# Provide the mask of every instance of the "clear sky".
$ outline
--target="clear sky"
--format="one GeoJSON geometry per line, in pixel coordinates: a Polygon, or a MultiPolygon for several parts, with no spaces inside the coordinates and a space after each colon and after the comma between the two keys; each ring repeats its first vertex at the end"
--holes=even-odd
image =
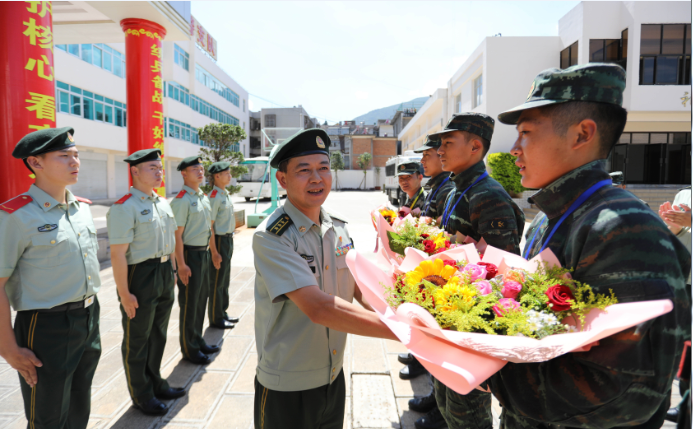
{"type": "Polygon", "coordinates": [[[576,1],[527,2],[523,1],[430,2],[416,1],[364,2],[355,1],[341,2],[244,1],[216,2],[193,1],[192,14],[217,41],[219,65],[237,82],[250,93],[250,110],[258,110],[262,107],[289,107],[301,104],[311,116],[330,123],[351,119],[372,110],[430,94],[437,88],[443,87],[484,38],[499,33],[504,37],[517,36],[558,36],[558,20],[576,5],[576,1]]]}

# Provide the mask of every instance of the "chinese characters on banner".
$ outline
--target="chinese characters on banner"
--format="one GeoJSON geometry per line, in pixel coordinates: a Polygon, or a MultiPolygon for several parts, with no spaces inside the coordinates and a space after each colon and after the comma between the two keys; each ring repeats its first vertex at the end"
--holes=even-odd
{"type": "Polygon", "coordinates": [[[28,133],[38,130],[56,127],[56,104],[54,82],[53,38],[52,29],[52,6],[50,1],[1,2],[0,5],[0,91],[0,99],[4,108],[0,120],[0,150],[3,154],[0,158],[0,202],[4,201],[26,191],[33,181],[33,176],[20,160],[16,160],[10,156],[17,142],[28,133]]]}
{"type": "Polygon", "coordinates": [[[155,23],[141,19],[132,18],[121,21],[121,25],[126,37],[126,79],[128,115],[128,154],[145,149],[156,148],[161,151],[162,163],[164,167],[164,180],[160,188],[155,189],[159,195],[165,197],[166,192],[165,150],[164,141],[165,133],[163,100],[164,82],[162,76],[162,65],[163,59],[162,40],[166,33],[164,28],[155,23]]]}
{"type": "Polygon", "coordinates": [[[190,34],[194,39],[196,43],[200,48],[206,52],[216,61],[217,59],[217,44],[216,40],[210,35],[206,31],[195,18],[191,16],[190,30],[190,34]]]}

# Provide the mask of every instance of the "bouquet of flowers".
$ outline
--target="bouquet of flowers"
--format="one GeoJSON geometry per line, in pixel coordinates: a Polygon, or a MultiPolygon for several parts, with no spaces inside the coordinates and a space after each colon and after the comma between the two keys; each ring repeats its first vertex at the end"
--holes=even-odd
{"type": "Polygon", "coordinates": [[[389,246],[391,250],[401,256],[405,256],[405,250],[408,246],[422,251],[429,255],[440,253],[451,248],[452,244],[446,232],[432,225],[408,221],[402,223],[391,231],[386,232],[389,246]]]}
{"type": "Polygon", "coordinates": [[[371,212],[371,218],[375,229],[378,230],[378,220],[381,216],[390,226],[394,225],[396,221],[405,219],[408,215],[412,215],[412,217],[420,217],[420,209],[416,209],[412,210],[406,207],[403,207],[397,211],[392,209],[386,205],[382,205],[371,212]]]}
{"type": "Polygon", "coordinates": [[[467,394],[508,363],[542,362],[570,352],[585,351],[599,340],[671,311],[673,304],[668,300],[628,303],[617,303],[613,296],[594,294],[588,286],[574,281],[549,248],[528,261],[519,256],[488,246],[482,260],[473,244],[468,244],[430,256],[418,249],[407,248],[398,268],[399,274],[386,273],[355,251],[347,253],[347,263],[362,293],[383,321],[409,350],[434,376],[459,393],[467,394]]]}

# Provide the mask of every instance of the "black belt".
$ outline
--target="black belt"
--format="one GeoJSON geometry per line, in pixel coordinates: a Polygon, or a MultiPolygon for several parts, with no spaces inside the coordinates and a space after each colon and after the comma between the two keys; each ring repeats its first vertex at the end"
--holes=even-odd
{"type": "Polygon", "coordinates": [[[233,236],[233,233],[230,233],[226,234],[214,234],[217,236],[222,237],[233,236]]]}
{"type": "Polygon", "coordinates": [[[205,251],[209,250],[209,246],[194,246],[184,245],[184,250],[191,251],[205,251]]]}
{"type": "Polygon", "coordinates": [[[156,258],[152,258],[141,262],[139,263],[163,263],[167,262],[171,259],[170,255],[166,255],[161,257],[156,258]]]}
{"type": "Polygon", "coordinates": [[[78,302],[74,302],[68,303],[61,305],[48,309],[44,309],[28,310],[42,313],[48,313],[68,311],[80,309],[88,307],[93,304],[95,298],[95,294],[83,300],[78,302]]]}

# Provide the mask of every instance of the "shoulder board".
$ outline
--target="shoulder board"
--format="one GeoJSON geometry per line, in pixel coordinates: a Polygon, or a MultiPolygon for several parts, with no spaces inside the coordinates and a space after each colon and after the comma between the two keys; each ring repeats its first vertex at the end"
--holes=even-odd
{"type": "Polygon", "coordinates": [[[177,194],[176,198],[183,198],[187,192],[188,191],[182,190],[177,194]]]}
{"type": "Polygon", "coordinates": [[[211,198],[215,198],[217,194],[217,190],[213,190],[213,192],[211,194],[211,198]]]}
{"type": "Polygon", "coordinates": [[[334,215],[333,213],[329,213],[328,211],[329,216],[334,219],[341,221],[341,222],[348,223],[348,221],[343,218],[343,217],[339,215],[334,215]]]}
{"type": "Polygon", "coordinates": [[[29,203],[33,201],[33,198],[28,195],[21,195],[12,199],[0,204],[0,210],[4,211],[10,214],[19,209],[23,207],[29,203]]]}
{"type": "Polygon", "coordinates": [[[129,199],[132,195],[133,194],[128,193],[120,199],[113,204],[122,204],[129,199]]]}
{"type": "Polygon", "coordinates": [[[279,236],[283,235],[283,234],[293,222],[288,214],[284,214],[281,216],[271,224],[268,226],[267,231],[275,234],[279,236]]]}
{"type": "Polygon", "coordinates": [[[92,201],[88,199],[81,197],[75,196],[75,199],[78,201],[88,204],[92,204],[92,201]]]}

